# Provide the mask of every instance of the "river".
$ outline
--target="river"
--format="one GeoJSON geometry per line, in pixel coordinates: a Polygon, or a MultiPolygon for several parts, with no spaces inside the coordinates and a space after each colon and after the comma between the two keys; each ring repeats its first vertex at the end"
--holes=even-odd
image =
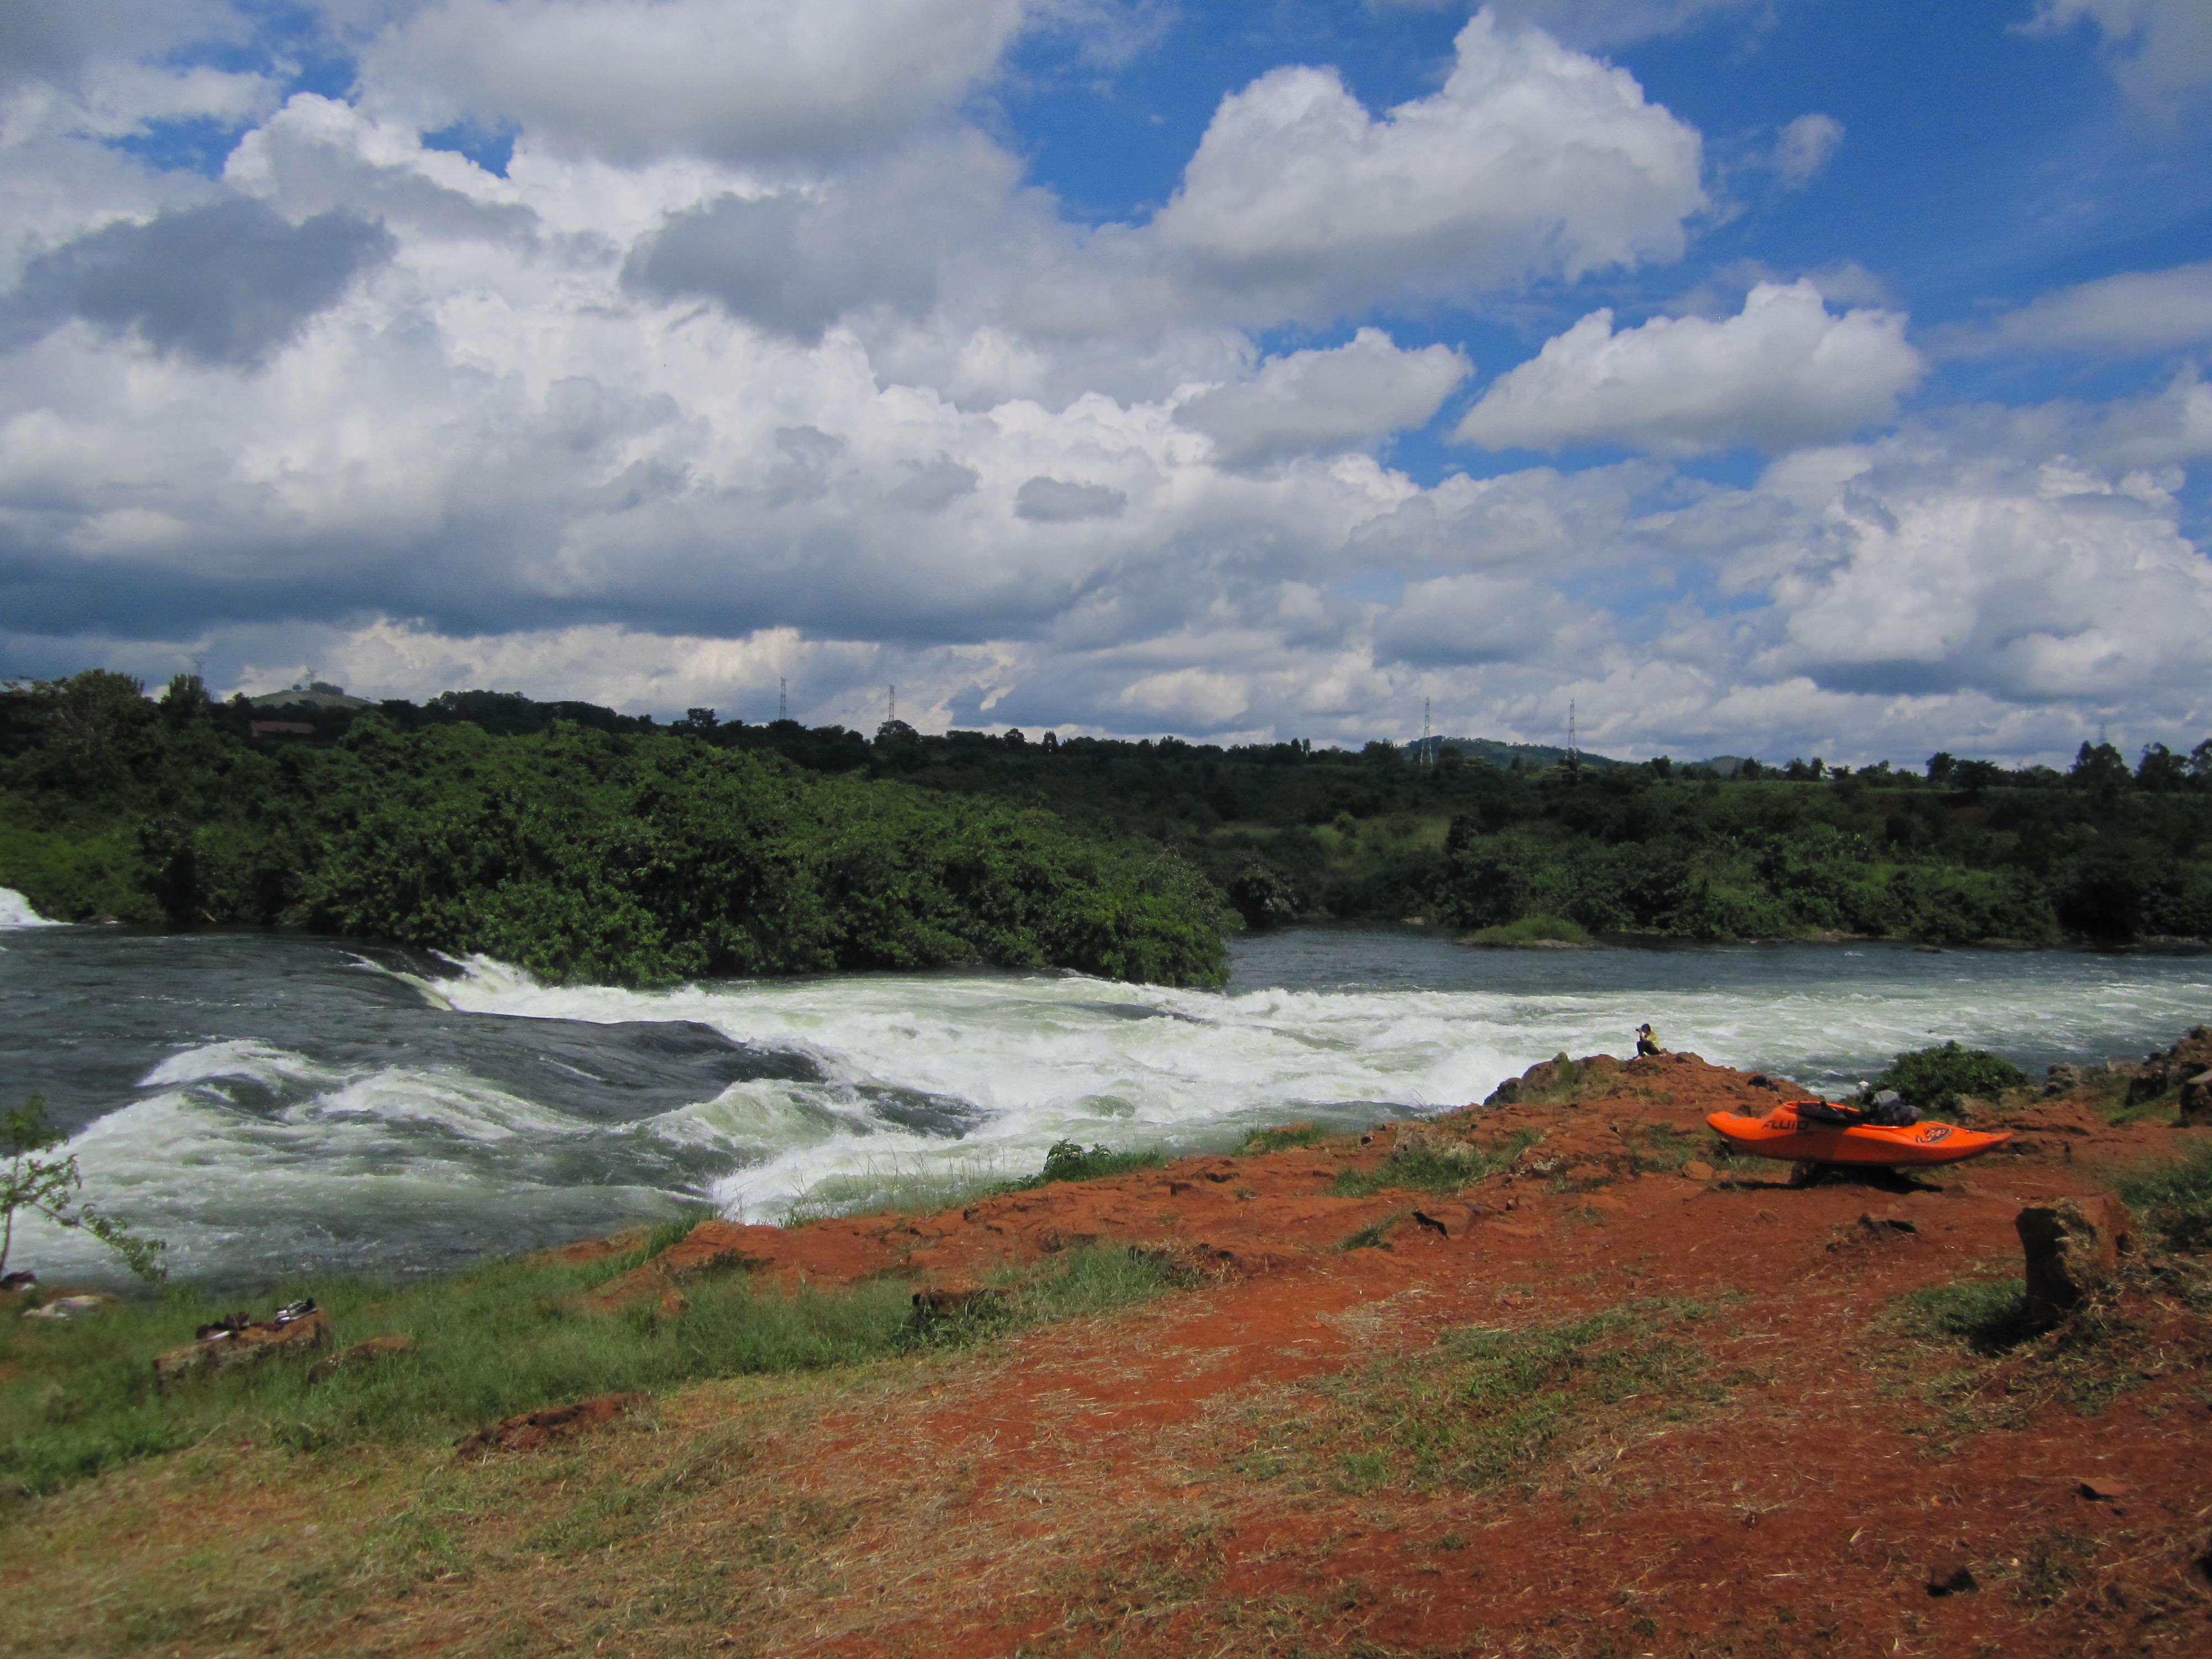
{"type": "MultiPolygon", "coordinates": [[[[657,992],[542,985],[504,965],[307,935],[40,926],[0,895],[0,1104],[42,1091],[86,1177],[86,1194],[170,1244],[173,1274],[246,1289],[307,1270],[412,1274],[678,1212],[690,1200],[754,1221],[912,1191],[917,1184],[1030,1173],[1053,1141],[1220,1148],[1253,1127],[1307,1118],[1347,1127],[1464,1103],[1555,1051],[1630,1053],[1635,1024],[1650,1019],[1668,1045],[1840,1093],[1902,1049],[1953,1038],[2002,1052],[2024,1066],[2136,1056],[2212,1016],[2212,957],[2138,954],[1924,952],[1885,944],[1477,952],[1418,929],[1300,928],[1238,938],[1224,993],[1122,985],[1069,975],[969,971],[706,983],[657,992]]],[[[88,1239],[37,1225],[19,1232],[15,1261],[51,1277],[112,1277],[88,1239]]]]}

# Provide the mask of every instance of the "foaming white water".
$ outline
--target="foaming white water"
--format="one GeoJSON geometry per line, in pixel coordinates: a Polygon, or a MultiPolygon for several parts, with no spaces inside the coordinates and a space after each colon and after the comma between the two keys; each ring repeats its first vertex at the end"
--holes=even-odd
{"type": "Polygon", "coordinates": [[[1686,972],[1681,988],[1520,994],[1494,990],[1262,988],[1229,995],[1107,982],[1072,975],[893,975],[689,986],[657,992],[540,985],[515,969],[477,958],[454,979],[416,981],[426,995],[457,1011],[594,1021],[696,1021],[755,1047],[804,1052],[823,1069],[823,1084],[742,1085],[717,1101],[655,1121],[654,1133],[719,1141],[741,1162],[713,1187],[724,1206],[771,1218],[811,1185],[881,1170],[996,1158],[1030,1169],[1057,1139],[1205,1145],[1251,1127],[1309,1116],[1345,1125],[1444,1109],[1484,1097],[1500,1080],[1554,1053],[1629,1052],[1634,1025],[1651,1019],[1669,1044],[1721,1063],[1782,1073],[1832,1093],[1850,1088],[1892,1052],[1951,1038],[2009,1051],[2078,1052],[2110,1030],[2176,1032],[2212,1006],[2203,975],[2148,983],[2118,971],[2102,977],[2069,962],[2063,988],[2035,975],[1976,981],[1982,963],[1914,983],[1888,978],[1766,984],[1753,971],[1717,988],[1686,972]],[[897,1128],[852,1109],[841,1097],[864,1086],[909,1089],[969,1103],[979,1119],[960,1140],[897,1128]]]}
{"type": "Polygon", "coordinates": [[[14,890],[0,887],[0,928],[62,926],[39,915],[26,898],[14,890]]]}
{"type": "Polygon", "coordinates": [[[896,1163],[966,1160],[996,1154],[1033,1166],[1050,1143],[1063,1138],[1200,1144],[1245,1127],[1318,1115],[1337,1122],[1372,1122],[1395,1111],[1437,1109],[1478,1097],[1516,1065],[1497,1031],[1470,1027],[1440,993],[1369,999],[1269,991],[1235,998],[1060,975],[879,975],[689,987],[650,994],[596,987],[547,988],[503,965],[472,960],[456,980],[420,981],[426,994],[459,1011],[600,1021],[696,1020],[750,1046],[805,1053],[823,1069],[823,1084],[740,1085],[719,1101],[655,1122],[661,1133],[721,1136],[757,1159],[715,1184],[718,1202],[769,1216],[812,1183],[896,1163]],[[961,1140],[896,1128],[839,1099],[863,1087],[902,1089],[966,1103],[980,1119],[961,1140]]]}

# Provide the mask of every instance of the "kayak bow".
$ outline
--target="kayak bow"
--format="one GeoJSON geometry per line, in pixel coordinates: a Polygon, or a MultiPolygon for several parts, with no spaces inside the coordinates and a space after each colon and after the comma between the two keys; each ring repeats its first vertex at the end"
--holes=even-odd
{"type": "Polygon", "coordinates": [[[1781,1161],[1877,1166],[1927,1166],[1959,1162],[1981,1156],[2014,1138],[2011,1131],[1984,1133],[1930,1121],[1899,1127],[1820,1123],[1799,1118],[1794,1103],[1784,1103],[1761,1119],[1726,1112],[1708,1115],[1707,1123],[1737,1151],[1781,1161]]]}

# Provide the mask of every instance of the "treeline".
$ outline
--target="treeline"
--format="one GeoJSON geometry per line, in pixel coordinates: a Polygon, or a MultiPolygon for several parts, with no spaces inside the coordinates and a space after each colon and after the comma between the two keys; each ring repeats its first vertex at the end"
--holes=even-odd
{"type": "MultiPolygon", "coordinates": [[[[208,702],[194,681],[174,682],[157,710],[120,677],[94,674],[0,694],[0,778],[51,829],[106,785],[87,781],[86,722],[119,718],[175,745],[197,731],[222,751],[172,762],[153,793],[100,795],[106,836],[131,811],[147,866],[169,872],[186,827],[196,873],[161,878],[161,915],[289,919],[369,930],[392,925],[371,902],[387,871],[368,858],[343,806],[367,753],[401,744],[397,769],[427,768],[423,808],[445,799],[452,759],[477,778],[500,765],[533,768],[516,801],[557,784],[538,771],[588,745],[671,775],[769,779],[795,802],[792,844],[823,842],[837,803],[902,800],[899,812],[1048,826],[1097,868],[1194,915],[1224,900],[1252,925],[1319,915],[1486,927],[1555,916],[1595,933],[1723,940],[1846,934],[1959,943],[2212,939],[2212,739],[2184,752],[2150,744],[2133,765],[2109,744],[2083,744],[2070,769],[2013,769],[1939,752],[1917,769],[1829,767],[1820,758],[1679,767],[1668,761],[1537,763],[1495,744],[1317,749],[1305,741],[1234,746],[956,731],[937,736],[890,720],[870,737],[838,726],[725,721],[703,708],[665,725],[593,706],[477,690],[350,709],[328,696],[289,707],[208,702]],[[281,779],[297,811],[338,813],[342,868],[363,875],[356,889],[302,877],[257,898],[232,874],[221,799],[171,806],[226,767],[281,779]]],[[[896,950],[838,935],[823,950],[795,947],[788,965],[957,960],[915,944],[896,950]]],[[[1108,968],[1054,936],[1042,959],[1150,977],[1205,978],[1196,969],[1108,968]]],[[[650,952],[666,954],[705,912],[678,907],[650,952]]],[[[609,836],[624,813],[655,811],[650,793],[596,805],[609,836]]],[[[744,971],[759,948],[708,945],[714,971],[744,971]]],[[[953,928],[973,957],[1029,960],[953,928]]],[[[850,883],[829,882],[824,904],[854,915],[850,883]]],[[[117,896],[77,902],[120,915],[117,896]]],[[[668,833],[700,834],[679,811],[668,833]]],[[[453,830],[453,857],[477,842],[453,830]]],[[[517,938],[539,923],[502,923],[517,938]]]]}
{"type": "Polygon", "coordinates": [[[1066,966],[1109,976],[1174,983],[1218,983],[1225,975],[1218,893],[1189,865],[1158,842],[1079,836],[1048,812],[1004,801],[963,800],[865,776],[823,777],[784,758],[659,730],[556,717],[505,736],[468,717],[395,720],[384,710],[332,710],[327,741],[250,731],[263,712],[212,705],[192,677],[179,677],[156,704],[125,677],[97,672],[0,691],[0,878],[51,916],[164,923],[280,923],[495,956],[556,978],[657,984],[694,976],[982,963],[1017,967],[1066,966]]]}

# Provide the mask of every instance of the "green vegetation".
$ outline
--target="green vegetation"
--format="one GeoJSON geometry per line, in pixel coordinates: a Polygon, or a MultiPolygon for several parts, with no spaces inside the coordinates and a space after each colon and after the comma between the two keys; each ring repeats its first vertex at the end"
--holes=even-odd
{"type": "Polygon", "coordinates": [[[2212,1249],[2212,1144],[2199,1145],[2185,1159],[2141,1170],[2116,1182],[2116,1190],[2147,1229],[2158,1237],[2168,1250],[2193,1253],[2212,1249]]]}
{"type": "Polygon", "coordinates": [[[1328,1188],[1332,1196],[1361,1198],[1394,1190],[1421,1191],[1444,1197],[1458,1193],[1468,1184],[1507,1166],[1503,1163],[1493,1163],[1470,1143],[1465,1155],[1427,1151],[1389,1158],[1371,1169],[1348,1168],[1340,1170],[1328,1188]]]}
{"type": "Polygon", "coordinates": [[[123,1220],[100,1212],[93,1203],[77,1199],[83,1185],[75,1155],[57,1158],[43,1156],[66,1139],[65,1133],[46,1118],[45,1097],[33,1094],[26,1103],[0,1115],[0,1273],[5,1273],[18,1212],[40,1215],[65,1228],[83,1230],[114,1250],[132,1273],[151,1282],[167,1277],[160,1258],[166,1242],[135,1236],[123,1220]]]}
{"type": "Polygon", "coordinates": [[[1042,1168],[1036,1176],[1006,1183],[1004,1191],[1027,1190],[1060,1182],[1078,1182],[1115,1176],[1158,1166],[1167,1161],[1168,1154],[1159,1148],[1142,1148],[1117,1152],[1101,1144],[1086,1150],[1073,1140],[1060,1140],[1048,1147],[1042,1168]]]}
{"type": "Polygon", "coordinates": [[[655,984],[696,976],[985,963],[1023,969],[1059,964],[1118,978],[1206,985],[1224,977],[1219,896],[1174,849],[1131,840],[1084,839],[1037,808],[958,799],[860,775],[823,779],[775,754],[724,749],[682,736],[556,720],[541,733],[501,737],[465,720],[404,729],[378,713],[356,714],[329,744],[258,744],[180,678],[157,707],[120,676],[95,673],[10,690],[0,701],[0,878],[52,916],[161,922],[278,922],[496,957],[550,978],[655,984]]]}
{"type": "Polygon", "coordinates": [[[1850,935],[1960,944],[2212,939],[2212,739],[2184,754],[2152,744],[2133,770],[2111,745],[2085,744],[2069,773],[1932,756],[1922,773],[1890,768],[1631,765],[1455,738],[1423,763],[1391,744],[1318,751],[1304,741],[1231,746],[956,731],[935,737],[890,720],[875,732],[722,720],[703,708],[668,726],[591,706],[474,690],[356,709],[320,690],[284,707],[213,702],[185,675],[154,705],[122,676],[98,672],[0,690],[0,877],[52,915],[160,921],[283,921],[493,952],[550,974],[640,979],[985,961],[1203,984],[1220,976],[1217,925],[1231,910],[1255,926],[1312,915],[1393,921],[1413,916],[1508,945],[1628,933],[1717,940],[1850,935]]]}
{"type": "Polygon", "coordinates": [[[1965,1096],[1995,1103],[2005,1091],[2032,1087],[2032,1079],[2014,1063],[1988,1050],[1965,1048],[1954,1040],[1936,1047],[1899,1053],[1869,1086],[1866,1099],[1882,1091],[1895,1089],[1907,1102],[1929,1114],[1956,1113],[1965,1096]]]}
{"type": "Polygon", "coordinates": [[[1904,1333],[1923,1341],[1960,1343],[1979,1354],[1989,1355],[2007,1352],[2033,1332],[2026,1313],[2024,1279],[2014,1279],[1971,1280],[1923,1287],[1907,1294],[1896,1308],[1895,1322],[1904,1333]]]}
{"type": "Polygon", "coordinates": [[[1297,1124],[1259,1130],[1249,1135],[1240,1150],[1243,1155],[1255,1156],[1316,1145],[1330,1138],[1335,1132],[1309,1121],[1297,1124]]]}
{"type": "Polygon", "coordinates": [[[132,1460],[204,1442],[247,1439],[319,1452],[368,1443],[447,1443],[482,1425],[524,1411],[615,1391],[660,1391],[705,1378],[826,1370],[959,1344],[1031,1323],[1107,1310],[1158,1292],[1169,1284],[1165,1267],[1122,1250],[1070,1250],[1003,1283],[1004,1298],[975,1314],[916,1321],[906,1285],[884,1279],[828,1293],[757,1291],[742,1273],[716,1275],[686,1284],[689,1313],[665,1319],[646,1306],[611,1313],[586,1308],[579,1293],[639,1263],[646,1251],[583,1267],[524,1260],[493,1261],[451,1279],[396,1287],[331,1281],[285,1286],[280,1298],[310,1293],[333,1315],[337,1345],[394,1332],[416,1337],[416,1349],[308,1382],[309,1355],[276,1354],[249,1367],[154,1387],[152,1356],[187,1341],[216,1310],[188,1296],[118,1305],[98,1316],[68,1322],[0,1319],[0,1364],[21,1372],[0,1395],[0,1490],[50,1492],[132,1460]]]}
{"type": "Polygon", "coordinates": [[[1462,944],[1491,947],[1523,947],[1548,944],[1587,945],[1590,939],[1588,930],[1577,922],[1555,916],[1538,914],[1521,916],[1510,921],[1480,928],[1462,937],[1462,944]]]}
{"type": "Polygon", "coordinates": [[[1565,1455],[1608,1421],[1656,1413],[1679,1417],[1692,1406],[1723,1397],[1723,1386],[1708,1380],[1711,1362],[1695,1335],[1709,1310],[1692,1301],[1644,1300],[1583,1317],[1516,1330],[1466,1329],[1448,1332],[1426,1352],[1379,1360],[1313,1385],[1310,1408],[1276,1415],[1266,1429],[1267,1442],[1237,1460],[1242,1471],[1264,1479],[1290,1475],[1359,1492],[1389,1486],[1479,1491],[1531,1476],[1541,1465],[1565,1455]]]}

